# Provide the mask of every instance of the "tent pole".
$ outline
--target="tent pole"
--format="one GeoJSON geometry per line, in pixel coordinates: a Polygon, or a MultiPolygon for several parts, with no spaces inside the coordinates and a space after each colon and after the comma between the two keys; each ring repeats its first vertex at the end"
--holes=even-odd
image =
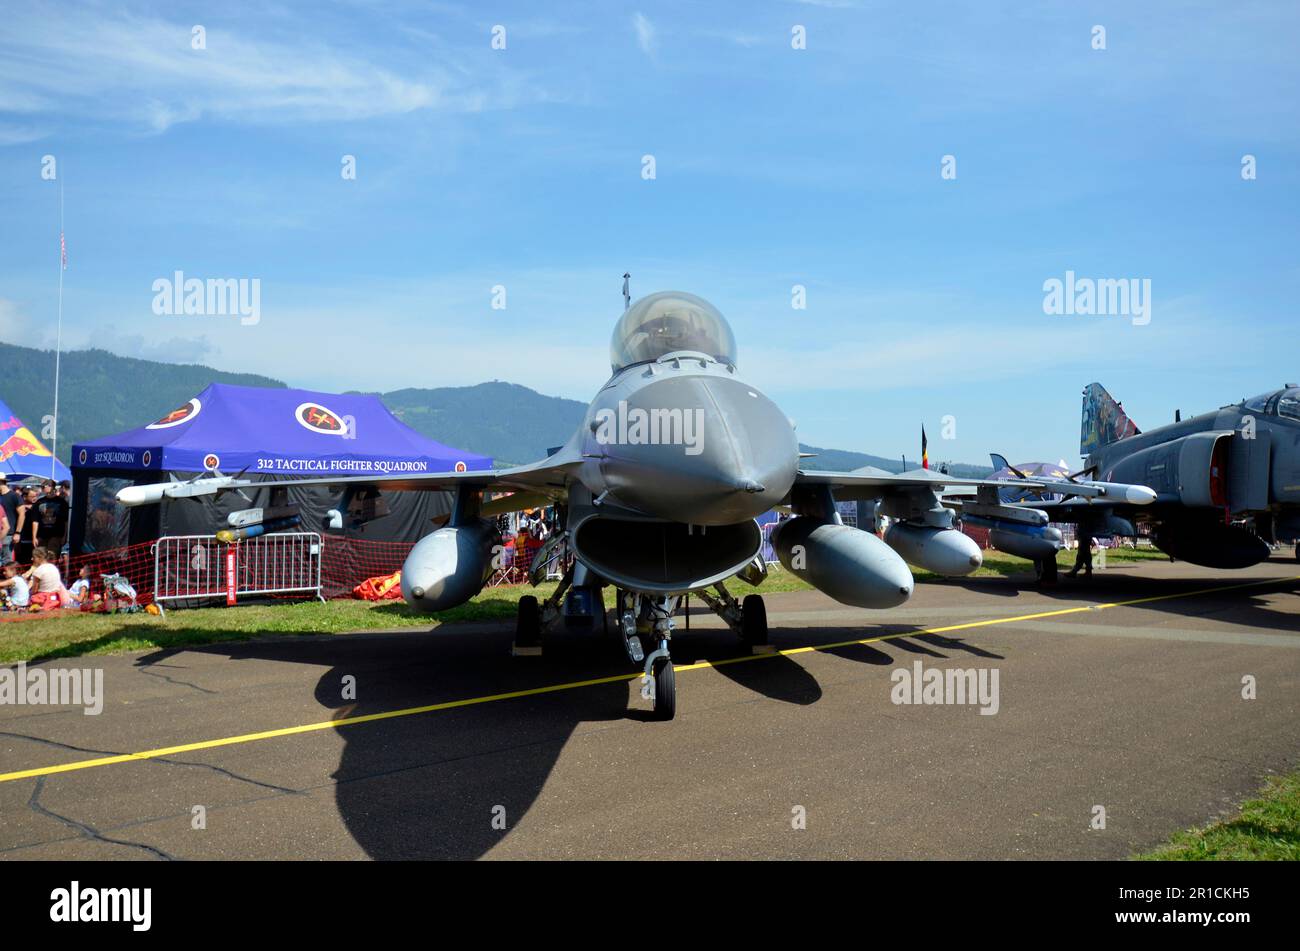
{"type": "Polygon", "coordinates": [[[56,335],[56,362],[54,380],[54,401],[50,480],[54,480],[56,476],[58,441],[58,424],[61,353],[61,326],[62,320],[64,272],[66,268],[66,245],[64,235],[64,215],[63,182],[60,178],[59,183],[60,258],[58,296],[58,311],[56,335]]]}

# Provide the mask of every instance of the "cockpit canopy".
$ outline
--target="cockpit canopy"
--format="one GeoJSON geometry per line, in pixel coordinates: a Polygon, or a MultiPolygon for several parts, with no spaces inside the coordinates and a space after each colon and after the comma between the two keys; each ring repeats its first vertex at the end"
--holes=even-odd
{"type": "Polygon", "coordinates": [[[648,295],[631,304],[615,327],[611,341],[611,364],[615,372],[635,364],[653,361],[674,351],[696,351],[715,358],[720,362],[734,365],[736,361],[735,338],[727,322],[716,308],[698,296],[678,291],[665,291],[648,295]]]}
{"type": "Polygon", "coordinates": [[[1289,385],[1285,389],[1264,394],[1245,401],[1244,406],[1246,410],[1260,414],[1275,415],[1294,420],[1300,420],[1300,388],[1289,385]]]}

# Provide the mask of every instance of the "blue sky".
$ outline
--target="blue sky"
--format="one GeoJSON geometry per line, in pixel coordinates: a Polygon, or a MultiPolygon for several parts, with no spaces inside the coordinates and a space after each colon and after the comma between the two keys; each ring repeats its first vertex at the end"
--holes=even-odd
{"type": "Polygon", "coordinates": [[[991,448],[1019,460],[1077,458],[1079,391],[1100,379],[1144,428],[1300,378],[1297,344],[1300,60],[1293,52],[1300,11],[1294,3],[858,3],[842,0],[734,3],[354,3],[305,4],[6,3],[0,50],[0,340],[53,346],[58,270],[58,185],[63,184],[70,265],[64,293],[64,345],[255,372],[320,389],[456,385],[499,379],[586,401],[608,375],[608,335],[621,309],[621,273],[631,271],[634,296],[670,286],[706,296],[730,318],[739,340],[741,371],[781,403],[807,443],[914,457],[922,421],[931,434],[931,458],[979,462],[991,448]],[[260,279],[261,319],[251,327],[230,316],[156,316],[152,282],[180,270],[188,277],[260,279]],[[1044,282],[1070,270],[1083,277],[1151,280],[1151,320],[1043,313],[1044,282]],[[58,183],[41,179],[42,156],[57,157],[58,183]],[[807,309],[790,307],[794,284],[807,287],[807,309]],[[1242,180],[1242,156],[1255,155],[1257,179],[1242,180]],[[356,180],[341,177],[342,156],[356,156],[356,180]],[[506,49],[491,49],[493,26],[505,27],[506,49]],[[939,439],[947,415],[956,418],[956,439],[939,439]],[[955,156],[956,179],[941,177],[943,156],[955,156]],[[506,287],[506,309],[491,309],[496,284],[506,287]],[[793,27],[804,27],[807,49],[791,49],[793,27]],[[194,25],[205,27],[206,49],[191,48],[194,25]],[[641,177],[645,154],[655,156],[656,178],[641,177]],[[1095,25],[1105,27],[1105,50],[1092,49],[1095,25]]]}

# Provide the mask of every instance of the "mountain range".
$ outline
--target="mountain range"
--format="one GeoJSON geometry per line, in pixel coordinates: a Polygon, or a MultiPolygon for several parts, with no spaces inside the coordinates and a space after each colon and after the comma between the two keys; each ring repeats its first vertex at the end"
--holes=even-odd
{"type": "MultiPolygon", "coordinates": [[[[576,400],[544,395],[518,384],[494,381],[471,386],[400,389],[377,394],[396,416],[417,431],[444,444],[491,456],[500,464],[532,461],[565,441],[583,419],[587,405],[576,400]]],[[[280,388],[288,384],[265,376],[222,371],[196,364],[177,364],[126,357],[99,349],[66,351],[61,358],[59,457],[67,463],[72,443],[132,429],[159,418],[214,382],[280,388]]],[[[49,445],[47,418],[53,411],[54,352],[0,342],[0,396],[30,428],[49,445]]],[[[802,451],[817,454],[803,462],[804,468],[845,470],[870,465],[894,472],[901,471],[902,461],[847,450],[800,446],[802,451]]],[[[954,476],[987,476],[991,467],[958,463],[949,467],[954,476]]]]}

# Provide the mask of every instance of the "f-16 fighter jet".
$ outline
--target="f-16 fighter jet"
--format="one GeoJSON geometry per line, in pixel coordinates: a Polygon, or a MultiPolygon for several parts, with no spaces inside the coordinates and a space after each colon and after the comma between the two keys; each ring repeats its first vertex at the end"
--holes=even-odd
{"type": "MultiPolygon", "coordinates": [[[[924,469],[894,474],[870,467],[849,472],[802,471],[794,426],[777,405],[739,376],[736,341],[729,324],[711,304],[689,293],[669,291],[650,294],[627,307],[610,340],[612,374],[591,403],[583,423],[567,442],[544,460],[501,470],[351,478],[328,477],[293,480],[293,484],[454,492],[449,523],[418,541],[402,567],[401,594],[417,610],[435,613],[465,602],[479,592],[492,571],[494,550],[501,540],[490,516],[542,505],[557,505],[560,527],[530,565],[536,583],[561,544],[574,556],[556,591],[542,603],[530,595],[520,598],[515,647],[533,648],[554,624],[589,625],[603,608],[602,587],[615,588],[616,625],[632,662],[643,669],[643,694],[659,719],[673,718],[677,699],[669,649],[684,596],[694,593],[747,642],[766,646],[768,634],[763,598],[753,593],[738,600],[725,585],[732,577],[757,587],[766,576],[758,516],[777,507],[789,515],[772,532],[772,543],[783,566],[840,602],[864,608],[889,608],[907,601],[914,587],[908,563],[946,575],[967,575],[983,562],[978,545],[952,526],[953,514],[939,499],[944,487],[966,486],[978,493],[967,509],[989,519],[1042,520],[1047,516],[1000,502],[999,488],[1043,489],[1035,480],[998,481],[953,478],[924,469]],[[884,540],[841,523],[835,500],[875,499],[884,513],[897,520],[884,540]]],[[[223,476],[186,482],[123,488],[117,497],[126,506],[277,484],[223,476]]]]}

